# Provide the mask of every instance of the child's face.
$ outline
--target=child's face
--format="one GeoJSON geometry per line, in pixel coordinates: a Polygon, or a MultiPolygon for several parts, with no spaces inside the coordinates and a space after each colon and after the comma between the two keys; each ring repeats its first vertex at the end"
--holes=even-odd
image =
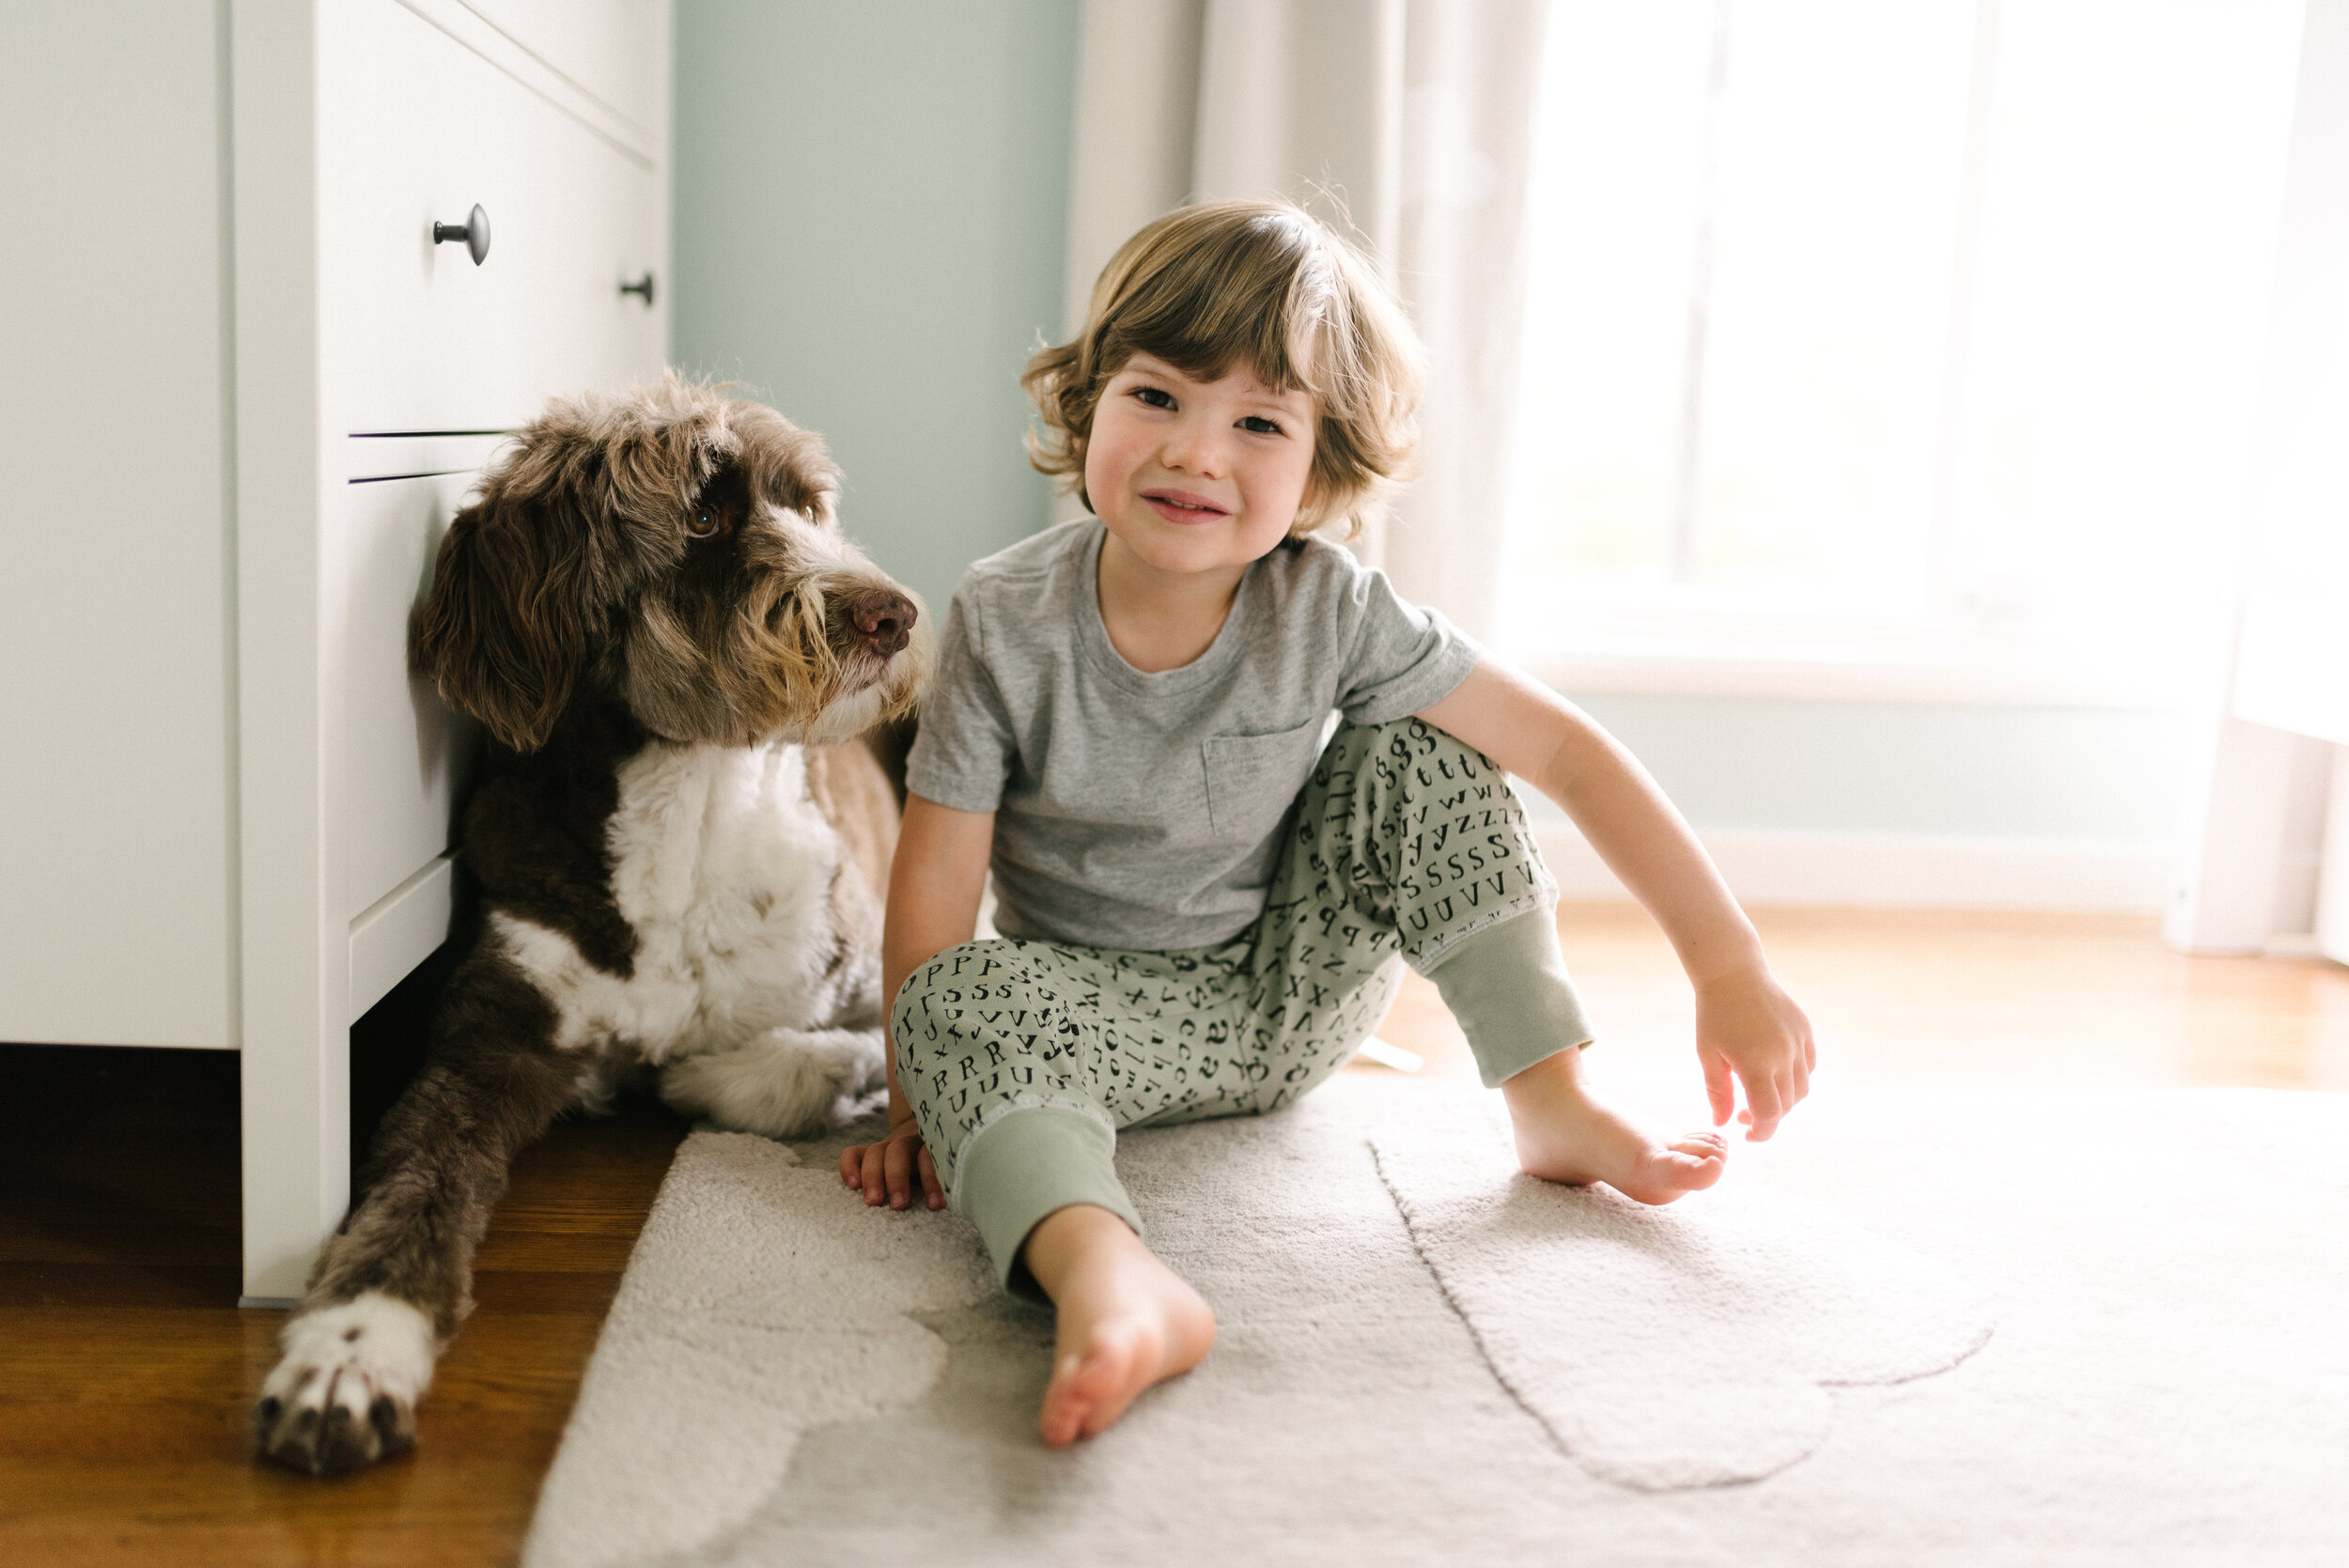
{"type": "Polygon", "coordinates": [[[1314,458],[1315,422],[1312,397],[1302,391],[1272,392],[1246,369],[1233,368],[1213,380],[1199,380],[1147,354],[1136,354],[1104,387],[1084,449],[1085,486],[1097,513],[1113,536],[1159,571],[1188,574],[1239,569],[1271,551],[1287,534],[1305,494],[1314,458]]]}

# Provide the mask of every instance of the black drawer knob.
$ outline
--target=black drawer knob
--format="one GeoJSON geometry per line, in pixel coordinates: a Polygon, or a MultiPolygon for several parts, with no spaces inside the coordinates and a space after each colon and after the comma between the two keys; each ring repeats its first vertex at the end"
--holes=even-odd
{"type": "Polygon", "coordinates": [[[639,279],[632,283],[624,281],[619,286],[619,292],[624,295],[639,295],[648,308],[653,304],[655,296],[654,275],[647,270],[639,279]]]}
{"type": "Polygon", "coordinates": [[[490,245],[490,221],[484,209],[476,203],[472,209],[463,226],[434,222],[432,235],[435,244],[456,241],[464,241],[474,264],[478,267],[485,259],[490,245]]]}

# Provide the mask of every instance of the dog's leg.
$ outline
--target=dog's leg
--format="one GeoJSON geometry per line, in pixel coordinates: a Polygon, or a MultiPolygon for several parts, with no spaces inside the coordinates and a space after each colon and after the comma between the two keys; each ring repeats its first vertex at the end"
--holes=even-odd
{"type": "Polygon", "coordinates": [[[410,1446],[414,1412],[441,1349],[471,1309],[472,1257],[506,1183],[511,1157],[580,1096],[579,1079],[551,1050],[554,1012],[536,988],[495,954],[480,954],[456,975],[426,1066],[388,1113],[375,1141],[360,1200],[323,1251],[301,1303],[281,1332],[282,1360],[266,1381],[252,1423],[260,1451],[273,1461],[314,1473],[356,1469],[410,1446]]]}
{"type": "Polygon", "coordinates": [[[739,1048],[674,1060],[661,1068],[661,1094],[664,1102],[686,1115],[706,1116],[723,1127],[781,1139],[807,1136],[856,1109],[855,1102],[883,1083],[881,1032],[878,1030],[796,1030],[772,1029],[739,1048]]]}

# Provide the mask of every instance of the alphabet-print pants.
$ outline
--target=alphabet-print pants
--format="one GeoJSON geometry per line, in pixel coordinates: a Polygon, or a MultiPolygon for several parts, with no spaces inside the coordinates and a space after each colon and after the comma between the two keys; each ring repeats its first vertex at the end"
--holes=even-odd
{"type": "Polygon", "coordinates": [[[1558,952],[1553,913],[1558,895],[1504,773],[1481,754],[1414,718],[1376,725],[1340,725],[1299,800],[1263,914],[1246,933],[1217,946],[1170,952],[1119,951],[1011,938],[974,941],[943,951],[910,976],[894,1001],[892,1032],[896,1071],[956,1210],[976,1222],[1003,1282],[1032,1293],[1018,1250],[1037,1221],[1067,1203],[1095,1203],[1143,1227],[1112,1166],[1116,1128],[1276,1110],[1329,1078],[1382,1019],[1402,980],[1395,957],[1430,977],[1463,1027],[1488,1086],[1590,1036],[1558,952]]]}

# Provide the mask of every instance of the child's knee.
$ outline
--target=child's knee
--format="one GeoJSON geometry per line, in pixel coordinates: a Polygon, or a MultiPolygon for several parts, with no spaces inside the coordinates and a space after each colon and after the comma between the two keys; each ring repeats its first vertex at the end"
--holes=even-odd
{"type": "Polygon", "coordinates": [[[1006,939],[988,939],[948,948],[916,968],[900,986],[892,1008],[890,1036],[899,1086],[941,1160],[994,1105],[1034,1097],[1067,1094],[1078,1088],[1080,1074],[1053,949],[1006,939]]]}
{"type": "Polygon", "coordinates": [[[1333,818],[1327,810],[1315,815],[1322,823],[1349,822],[1354,832],[1370,831],[1374,849],[1446,847],[1455,839],[1501,834],[1528,856],[1536,854],[1523,810],[1504,769],[1476,749],[1420,719],[1408,717],[1373,724],[1342,723],[1329,744],[1315,782],[1316,788],[1351,798],[1333,818]]]}
{"type": "Polygon", "coordinates": [[[891,1006],[892,1035],[899,1033],[908,1022],[958,1017],[964,1008],[983,999],[978,992],[983,984],[989,987],[988,994],[1013,971],[1012,951],[1018,946],[1008,939],[979,939],[942,950],[915,968],[901,984],[891,1006]]]}
{"type": "Polygon", "coordinates": [[[1506,779],[1502,770],[1481,752],[1413,715],[1374,723],[1341,722],[1326,747],[1322,760],[1325,772],[1362,783],[1389,785],[1391,798],[1414,797],[1431,788],[1456,788],[1461,783],[1506,779]]]}
{"type": "Polygon", "coordinates": [[[942,951],[916,967],[900,986],[889,1013],[889,1042],[902,1091],[919,1107],[936,1063],[974,1044],[971,1024],[982,979],[991,982],[1003,966],[997,951],[1011,945],[998,939],[968,942],[942,951]]]}
{"type": "Polygon", "coordinates": [[[1420,719],[1408,717],[1379,723],[1341,725],[1331,741],[1297,830],[1300,862],[1290,874],[1313,877],[1315,889],[1337,870],[1352,912],[1392,929],[1414,965],[1430,960],[1457,934],[1557,902],[1557,889],[1506,772],[1480,752],[1420,719]]]}

